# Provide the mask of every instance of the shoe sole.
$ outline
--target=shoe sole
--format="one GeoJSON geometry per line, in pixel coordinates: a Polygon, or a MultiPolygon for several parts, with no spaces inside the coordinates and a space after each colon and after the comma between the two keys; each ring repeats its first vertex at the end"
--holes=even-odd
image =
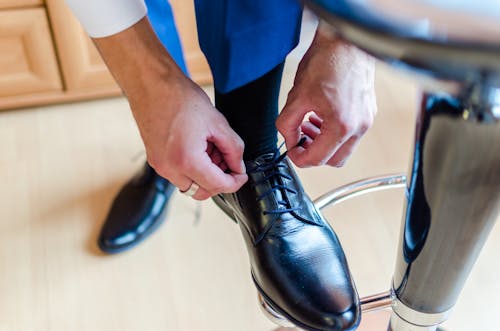
{"type": "MultiPolygon", "coordinates": [[[[325,330],[315,328],[304,324],[291,316],[286,312],[282,309],[270,299],[262,289],[254,278],[253,273],[251,273],[253,282],[255,286],[267,305],[269,305],[274,311],[280,315],[285,319],[297,327],[306,331],[323,331],[325,330]]],[[[350,328],[341,331],[352,331],[356,330],[360,322],[360,318],[354,326],[350,328]]],[[[358,306],[358,317],[360,312],[360,308],[358,306]]]]}
{"type": "Polygon", "coordinates": [[[212,199],[213,202],[229,217],[237,224],[238,224],[238,221],[230,207],[228,207],[224,200],[221,197],[217,196],[213,196],[212,199]]]}

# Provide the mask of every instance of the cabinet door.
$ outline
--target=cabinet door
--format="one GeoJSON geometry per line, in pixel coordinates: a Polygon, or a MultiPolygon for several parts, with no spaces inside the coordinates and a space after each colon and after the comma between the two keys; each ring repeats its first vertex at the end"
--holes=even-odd
{"type": "Polygon", "coordinates": [[[67,90],[71,92],[80,91],[99,91],[104,89],[119,90],[119,89],[113,78],[107,69],[94,45],[63,0],[46,0],[47,7],[52,26],[65,84],[67,90]]]}
{"type": "Polygon", "coordinates": [[[43,8],[32,8],[28,9],[0,10],[0,97],[20,95],[32,93],[62,90],[56,58],[45,11],[43,8]]]}
{"type": "Polygon", "coordinates": [[[32,6],[38,6],[43,4],[43,0],[0,0],[0,9],[13,8],[17,8],[22,7],[24,8],[32,6]]]}

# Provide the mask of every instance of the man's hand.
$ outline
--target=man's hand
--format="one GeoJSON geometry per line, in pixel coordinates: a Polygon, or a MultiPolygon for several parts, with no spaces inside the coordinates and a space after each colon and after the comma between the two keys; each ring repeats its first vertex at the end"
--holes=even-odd
{"type": "Polygon", "coordinates": [[[226,120],[212,105],[208,97],[200,88],[190,81],[177,82],[155,87],[153,90],[157,90],[156,98],[131,101],[133,112],[145,144],[149,163],[160,174],[182,190],[186,190],[193,181],[201,187],[193,198],[203,200],[215,194],[235,192],[246,182],[247,177],[242,159],[244,146],[242,140],[229,126],[226,120]]]}
{"type": "Polygon", "coordinates": [[[353,151],[362,136],[372,124],[377,109],[374,88],[374,60],[355,47],[339,39],[326,27],[320,23],[313,42],[299,65],[293,87],[289,93],[286,105],[279,116],[276,123],[278,129],[285,139],[289,157],[298,167],[304,167],[327,164],[333,166],[342,166],[353,151]],[[307,138],[303,146],[295,147],[302,134],[307,138]],[[308,120],[304,118],[309,112],[313,112],[308,120]]]}
{"type": "Polygon", "coordinates": [[[180,71],[156,37],[146,18],[126,30],[110,37],[93,39],[111,71],[127,96],[146,148],[148,162],[162,176],[168,179],[181,190],[185,190],[194,182],[201,186],[193,198],[203,200],[220,193],[229,193],[237,191],[246,181],[245,167],[242,158],[244,146],[242,140],[230,127],[226,120],[213,106],[205,93],[180,71]]]}

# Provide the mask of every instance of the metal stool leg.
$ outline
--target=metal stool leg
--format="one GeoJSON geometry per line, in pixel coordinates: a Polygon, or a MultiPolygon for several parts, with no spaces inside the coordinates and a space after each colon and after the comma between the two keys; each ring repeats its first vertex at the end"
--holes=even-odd
{"type": "Polygon", "coordinates": [[[395,299],[391,321],[391,330],[433,330],[448,317],[450,311],[456,302],[466,280],[496,220],[500,204],[500,121],[495,119],[492,107],[496,107],[495,100],[488,89],[481,86],[475,86],[471,93],[460,100],[434,95],[424,95],[422,109],[418,119],[413,163],[409,174],[406,205],[393,284],[395,299]]]}

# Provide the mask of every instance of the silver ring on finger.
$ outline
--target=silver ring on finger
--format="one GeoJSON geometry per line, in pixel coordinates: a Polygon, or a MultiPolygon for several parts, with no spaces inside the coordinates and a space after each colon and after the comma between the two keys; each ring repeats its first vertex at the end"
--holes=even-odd
{"type": "Polygon", "coordinates": [[[195,195],[199,189],[200,187],[198,184],[193,181],[189,187],[185,190],[183,191],[179,189],[179,192],[187,196],[191,197],[195,195]]]}

